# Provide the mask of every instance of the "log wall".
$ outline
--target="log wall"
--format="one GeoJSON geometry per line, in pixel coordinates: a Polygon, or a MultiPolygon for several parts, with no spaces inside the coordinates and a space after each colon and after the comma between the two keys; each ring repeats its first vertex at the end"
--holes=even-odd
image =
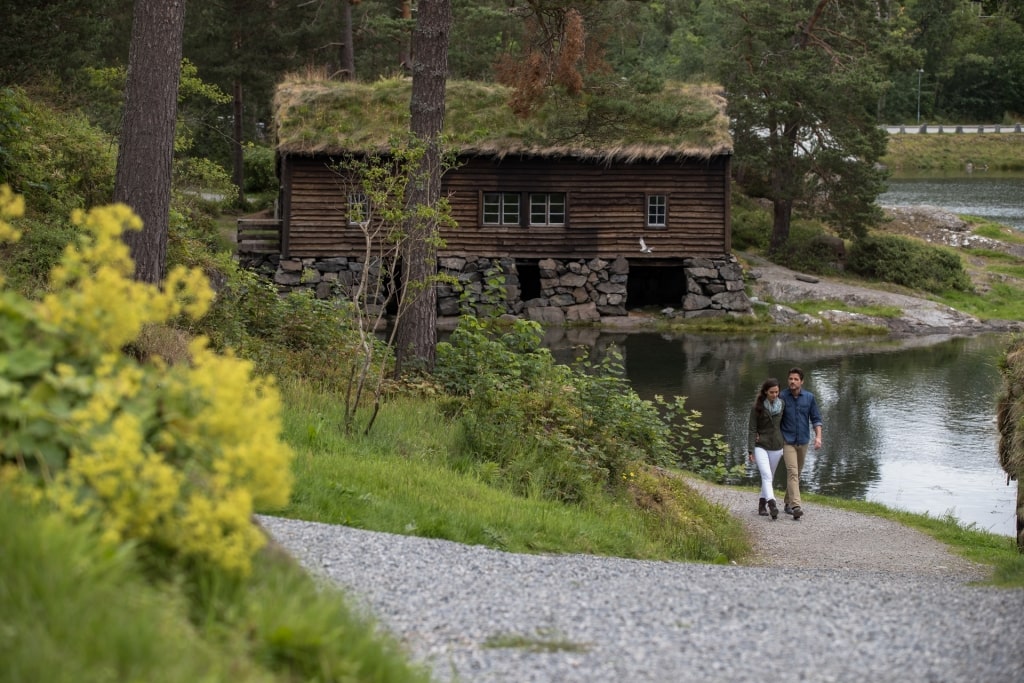
{"type": "MultiPolygon", "coordinates": [[[[459,228],[442,232],[447,244],[438,255],[526,258],[628,258],[662,265],[686,257],[717,256],[731,252],[729,229],[729,156],[707,159],[686,158],[663,161],[607,164],[541,157],[493,159],[472,157],[445,175],[443,186],[459,228]],[[567,217],[565,226],[486,226],[480,224],[481,193],[485,191],[566,193],[567,217]],[[651,193],[668,197],[666,228],[645,228],[646,198],[651,193]],[[640,254],[639,237],[652,247],[652,253],[640,254]]],[[[285,157],[282,167],[284,233],[281,252],[292,257],[325,257],[359,253],[364,245],[359,228],[347,224],[347,191],[341,177],[331,167],[332,161],[324,157],[285,157]]]]}

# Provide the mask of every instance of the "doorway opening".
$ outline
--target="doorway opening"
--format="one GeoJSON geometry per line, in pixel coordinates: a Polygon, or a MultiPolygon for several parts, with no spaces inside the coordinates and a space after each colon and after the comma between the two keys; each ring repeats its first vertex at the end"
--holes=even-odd
{"type": "Polygon", "coordinates": [[[687,293],[687,280],[684,266],[640,266],[631,264],[628,277],[626,309],[637,309],[647,307],[679,307],[687,293]]]}

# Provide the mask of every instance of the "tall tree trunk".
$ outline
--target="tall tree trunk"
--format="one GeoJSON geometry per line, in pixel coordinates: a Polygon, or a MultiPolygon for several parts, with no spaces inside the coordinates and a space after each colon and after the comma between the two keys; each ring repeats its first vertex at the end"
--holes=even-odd
{"type": "Polygon", "coordinates": [[[174,139],[186,0],[135,0],[124,109],[115,180],[114,201],[128,204],[144,222],[142,232],[128,232],[124,237],[135,263],[135,278],[140,281],[157,283],[163,278],[166,262],[174,139]]]}
{"type": "MultiPolygon", "coordinates": [[[[413,169],[407,191],[407,204],[411,207],[422,206],[435,207],[440,196],[441,182],[441,135],[444,119],[449,37],[452,23],[451,0],[419,0],[416,26],[412,38],[413,60],[413,77],[410,107],[412,134],[426,149],[418,169],[413,169]]],[[[407,238],[402,248],[402,264],[406,295],[411,300],[401,302],[396,332],[396,375],[410,362],[429,370],[433,369],[436,347],[436,292],[434,281],[437,272],[436,251],[432,238],[437,228],[436,220],[426,219],[413,210],[406,227],[407,238]]]]}
{"type": "Polygon", "coordinates": [[[232,181],[237,188],[237,203],[239,207],[244,207],[246,203],[244,191],[244,165],[243,142],[243,94],[241,81],[236,78],[233,83],[233,118],[232,163],[233,168],[232,181]]]}
{"type": "Polygon", "coordinates": [[[769,251],[772,253],[778,253],[785,245],[789,239],[793,201],[791,199],[777,198],[773,202],[773,224],[769,251]]]}
{"type": "Polygon", "coordinates": [[[342,32],[339,61],[340,65],[340,80],[347,81],[352,81],[356,79],[354,59],[352,0],[339,0],[342,4],[342,32]]]}
{"type": "MultiPolygon", "coordinates": [[[[412,63],[410,55],[409,41],[403,39],[399,46],[399,52],[398,56],[400,68],[407,71],[412,70],[412,63]]],[[[412,8],[410,0],[402,0],[399,4],[399,13],[401,19],[408,21],[412,19],[412,8]]]]}

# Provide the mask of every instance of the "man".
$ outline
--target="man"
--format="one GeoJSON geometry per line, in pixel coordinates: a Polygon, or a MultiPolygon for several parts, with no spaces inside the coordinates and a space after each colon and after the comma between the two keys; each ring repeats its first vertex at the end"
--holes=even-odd
{"type": "Polygon", "coordinates": [[[810,437],[810,426],[814,432],[814,448],[820,449],[822,441],[822,419],[814,396],[811,392],[803,390],[804,372],[800,367],[793,367],[789,372],[787,381],[788,387],[780,395],[785,404],[780,427],[783,439],[783,458],[787,472],[787,486],[784,501],[784,511],[793,516],[794,520],[799,520],[803,515],[799,488],[801,471],[804,465],[810,437]]]}

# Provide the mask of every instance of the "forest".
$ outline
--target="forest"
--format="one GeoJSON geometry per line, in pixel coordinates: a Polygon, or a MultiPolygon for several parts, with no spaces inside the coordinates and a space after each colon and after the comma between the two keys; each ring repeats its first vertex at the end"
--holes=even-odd
{"type": "MultiPolygon", "coordinates": [[[[522,55],[557,52],[565,41],[564,24],[567,8],[580,12],[585,40],[581,69],[584,88],[606,87],[614,80],[641,93],[665,80],[724,82],[723,74],[734,73],[749,59],[735,20],[745,23],[754,40],[770,45],[773,27],[789,27],[782,11],[808,15],[819,5],[865,5],[883,29],[871,39],[871,51],[878,64],[869,71],[877,88],[873,114],[878,123],[1013,123],[1024,113],[1024,5],[1013,0],[878,0],[872,3],[766,2],[762,0],[451,0],[453,19],[448,58],[449,78],[488,80],[517,78],[509,72],[533,64],[522,55]]],[[[416,0],[212,0],[187,3],[183,54],[202,82],[217,86],[227,97],[214,101],[183,97],[183,115],[194,121],[197,151],[229,166],[235,113],[240,114],[242,143],[271,144],[269,111],[274,87],[287,72],[310,71],[337,78],[374,79],[408,72],[410,35],[416,16],[416,0]]],[[[1,0],[0,11],[6,26],[0,42],[0,83],[47,87],[112,131],[118,126],[117,98],[110,90],[109,70],[127,65],[133,3],[129,0],[1,0]]]]}

